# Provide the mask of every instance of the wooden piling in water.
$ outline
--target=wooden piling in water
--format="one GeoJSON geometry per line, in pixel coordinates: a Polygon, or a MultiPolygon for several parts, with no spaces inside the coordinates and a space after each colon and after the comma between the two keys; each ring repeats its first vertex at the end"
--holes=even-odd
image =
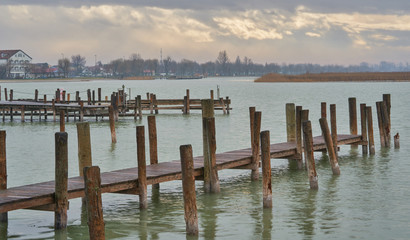
{"type": "Polygon", "coordinates": [[[349,111],[349,118],[350,130],[350,134],[355,135],[357,135],[358,131],[357,124],[357,111],[356,98],[351,97],[351,98],[348,99],[349,111]]]}
{"type": "Polygon", "coordinates": [[[400,139],[399,133],[398,132],[395,136],[394,134],[394,148],[396,149],[400,148],[400,143],[399,139],[400,139]]]}
{"type": "Polygon", "coordinates": [[[308,176],[310,185],[310,189],[318,189],[318,179],[315,167],[314,153],[313,148],[313,139],[312,135],[311,122],[306,120],[303,124],[304,147],[306,152],[308,164],[307,163],[308,169],[308,176]]]}
{"type": "Polygon", "coordinates": [[[13,89],[10,89],[10,101],[13,101],[13,96],[14,92],[13,89]]]}
{"type": "MultiPolygon", "coordinates": [[[[151,165],[158,164],[158,158],[157,141],[157,137],[156,120],[155,116],[148,116],[148,125],[149,139],[150,159],[150,163],[151,165]]],[[[153,184],[152,187],[157,189],[159,188],[159,184],[153,184]]]]}
{"type": "Polygon", "coordinates": [[[368,146],[367,130],[367,123],[366,108],[366,104],[360,104],[361,128],[361,134],[363,143],[362,148],[362,154],[368,154],[368,149],[367,144],[368,146]],[[367,142],[366,146],[364,143],[364,142],[367,142]]]}
{"type": "Polygon", "coordinates": [[[21,122],[25,122],[25,108],[23,104],[20,109],[21,117],[21,122]]]}
{"type": "MultiPolygon", "coordinates": [[[[301,127],[302,135],[303,137],[303,122],[308,121],[309,119],[309,110],[307,109],[303,109],[301,112],[301,125],[302,123],[301,127]]],[[[303,155],[305,163],[304,167],[305,167],[306,171],[308,169],[307,152],[305,151],[303,151],[303,155]]],[[[304,141],[302,138],[302,142],[304,143],[304,141]]]]}
{"type": "Polygon", "coordinates": [[[251,169],[252,167],[251,176],[251,180],[255,181],[259,179],[259,174],[260,146],[260,137],[261,121],[262,113],[257,111],[255,113],[253,129],[254,136],[253,139],[252,152],[252,156],[251,169]]]}
{"type": "Polygon", "coordinates": [[[103,216],[102,202],[101,189],[101,181],[100,170],[98,166],[94,166],[90,167],[85,167],[83,171],[84,178],[86,205],[88,219],[88,223],[89,233],[90,240],[101,240],[105,239],[105,226],[103,216]]]}
{"type": "Polygon", "coordinates": [[[195,182],[194,169],[193,159],[192,146],[190,145],[184,145],[180,147],[181,168],[182,172],[182,182],[184,202],[184,213],[186,225],[186,231],[188,235],[198,235],[198,218],[196,202],[195,182]]]}
{"type": "Polygon", "coordinates": [[[270,151],[270,132],[268,131],[263,131],[260,136],[261,138],[261,152],[262,170],[263,202],[263,207],[266,208],[272,208],[272,187],[271,172],[270,151]]]}
{"type": "Polygon", "coordinates": [[[296,154],[295,159],[297,159],[298,163],[298,169],[302,169],[303,167],[302,148],[302,132],[301,128],[302,124],[302,106],[296,106],[296,154]]]}
{"type": "Polygon", "coordinates": [[[137,149],[138,171],[138,179],[139,201],[139,208],[142,209],[146,209],[148,205],[147,194],[147,185],[146,166],[145,145],[145,130],[144,126],[138,126],[136,127],[137,143],[137,149]]]}
{"type": "Polygon", "coordinates": [[[336,110],[336,104],[330,104],[330,114],[331,130],[332,140],[335,153],[336,157],[337,159],[338,157],[338,146],[337,131],[337,127],[336,110]]]}
{"type": "Polygon", "coordinates": [[[68,136],[66,132],[59,132],[55,134],[55,220],[54,225],[55,229],[65,229],[67,226],[67,220],[68,198],[68,152],[67,148],[68,136]]]}
{"type": "Polygon", "coordinates": [[[84,102],[80,100],[80,120],[81,122],[84,121],[84,102]]]}
{"type": "Polygon", "coordinates": [[[227,114],[230,114],[230,106],[229,101],[230,101],[228,96],[226,96],[226,108],[227,114]]]}
{"type": "Polygon", "coordinates": [[[210,99],[212,99],[213,101],[214,97],[214,91],[212,90],[210,90],[210,99]]]}
{"type": "Polygon", "coordinates": [[[64,110],[60,110],[60,119],[59,117],[60,123],[60,132],[65,132],[65,114],[64,110]]]}
{"type": "Polygon", "coordinates": [[[38,100],[38,89],[35,89],[35,94],[34,101],[37,102],[38,100]]]}
{"type": "Polygon", "coordinates": [[[98,105],[101,105],[101,100],[102,100],[101,96],[102,96],[101,92],[101,88],[98,88],[97,92],[98,90],[98,105]]]}
{"type": "Polygon", "coordinates": [[[254,107],[249,107],[249,111],[250,125],[250,132],[251,148],[253,147],[254,137],[254,128],[255,114],[256,108],[254,107]]]}
{"type": "Polygon", "coordinates": [[[385,128],[384,130],[382,115],[382,103],[384,102],[376,102],[377,114],[378,123],[380,139],[380,143],[382,147],[386,147],[387,146],[386,139],[385,128]]]}
{"type": "Polygon", "coordinates": [[[332,168],[333,175],[340,175],[340,170],[338,162],[334,149],[331,135],[328,124],[326,118],[320,118],[320,120],[319,120],[324,139],[325,141],[330,163],[332,168]]]}
{"type": "Polygon", "coordinates": [[[382,125],[384,130],[386,147],[390,147],[391,137],[390,120],[389,114],[388,112],[388,108],[386,104],[387,103],[383,101],[381,104],[382,121],[382,125]]]}
{"type": "Polygon", "coordinates": [[[90,127],[88,122],[79,122],[81,123],[76,123],[77,129],[78,152],[78,154],[79,176],[83,176],[83,171],[85,167],[91,167],[92,165],[92,159],[91,142],[90,131],[90,127]]]}
{"type": "Polygon", "coordinates": [[[296,123],[295,104],[293,103],[287,103],[286,106],[286,121],[287,137],[287,141],[289,142],[296,141],[296,123]]]}
{"type": "Polygon", "coordinates": [[[91,90],[89,89],[87,89],[87,105],[91,105],[91,90]]]}
{"type": "Polygon", "coordinates": [[[327,105],[326,107],[327,103],[325,102],[321,102],[321,118],[327,118],[327,105]]]}
{"type": "Polygon", "coordinates": [[[142,119],[142,108],[141,95],[137,95],[137,106],[139,119],[142,119]]]}
{"type": "Polygon", "coordinates": [[[7,88],[4,88],[4,93],[5,101],[8,101],[8,97],[7,88]]]}
{"type": "Polygon", "coordinates": [[[387,109],[387,113],[389,125],[389,130],[391,127],[391,95],[389,94],[383,94],[383,101],[385,104],[387,109]]]}
{"type": "MultiPolygon", "coordinates": [[[[4,190],[7,189],[7,169],[6,150],[6,131],[4,130],[0,130],[0,190],[4,190]]],[[[0,222],[7,222],[8,220],[8,216],[7,212],[5,213],[0,213],[0,222]]]]}
{"type": "Polygon", "coordinates": [[[114,110],[112,105],[110,105],[109,108],[109,117],[110,127],[111,137],[112,143],[116,143],[117,141],[115,129],[115,121],[114,110]]]}
{"type": "Polygon", "coordinates": [[[366,116],[367,120],[368,140],[368,146],[370,155],[374,155],[375,153],[374,139],[373,128],[372,110],[371,106],[366,106],[366,116]]]}

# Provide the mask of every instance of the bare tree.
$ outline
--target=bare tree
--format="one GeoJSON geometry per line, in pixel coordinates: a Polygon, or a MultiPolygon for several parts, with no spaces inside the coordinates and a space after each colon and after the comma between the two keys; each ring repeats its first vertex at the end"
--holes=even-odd
{"type": "Polygon", "coordinates": [[[83,70],[85,66],[86,62],[86,61],[85,57],[83,57],[79,54],[77,55],[75,55],[71,56],[71,63],[73,67],[75,70],[75,75],[79,75],[83,70]]]}
{"type": "Polygon", "coordinates": [[[216,62],[220,69],[220,73],[225,76],[226,75],[228,74],[228,67],[229,61],[230,61],[227,53],[226,50],[224,50],[219,52],[216,62]]]}
{"type": "Polygon", "coordinates": [[[60,70],[63,74],[63,76],[64,78],[68,77],[68,73],[70,68],[70,60],[67,58],[62,58],[64,59],[59,59],[58,62],[58,66],[60,70]]]}

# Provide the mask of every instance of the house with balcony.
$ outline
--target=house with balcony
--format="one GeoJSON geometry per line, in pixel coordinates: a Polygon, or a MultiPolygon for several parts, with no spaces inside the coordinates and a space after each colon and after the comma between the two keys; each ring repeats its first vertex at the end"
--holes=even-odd
{"type": "Polygon", "coordinates": [[[31,64],[32,58],[22,50],[0,50],[0,66],[5,72],[5,76],[8,78],[25,78],[29,77],[31,70],[31,64]]]}

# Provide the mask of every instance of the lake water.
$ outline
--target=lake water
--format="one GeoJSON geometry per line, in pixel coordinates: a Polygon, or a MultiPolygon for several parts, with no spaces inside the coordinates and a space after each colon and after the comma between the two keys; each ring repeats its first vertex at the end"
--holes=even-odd
{"type": "MultiPolygon", "coordinates": [[[[209,98],[209,91],[220,86],[221,96],[230,96],[233,109],[229,116],[216,111],[217,152],[250,147],[248,107],[253,106],[262,113],[262,130],[270,130],[271,143],[286,141],[285,104],[291,102],[309,109],[314,135],[319,135],[320,102],[337,104],[338,133],[348,133],[348,97],[357,97],[357,104],[365,103],[373,107],[373,113],[376,154],[372,156],[362,156],[361,147],[352,150],[350,146],[342,146],[339,154],[340,176],[333,176],[327,155],[315,153],[319,185],[319,191],[310,190],[306,171],[298,170],[295,163],[286,159],[272,159],[273,210],[262,209],[262,181],[250,182],[250,170],[225,170],[220,172],[221,194],[204,194],[201,181],[196,181],[200,239],[408,239],[410,235],[410,164],[408,143],[410,134],[409,118],[410,114],[410,83],[401,82],[383,83],[253,83],[253,78],[208,78],[203,80],[107,81],[26,83],[2,83],[0,87],[14,90],[14,98],[32,98],[37,88],[40,95],[49,94],[50,100],[55,89],[62,88],[73,94],[81,90],[81,98],[86,99],[86,90],[101,87],[104,96],[123,86],[131,89],[131,97],[148,92],[156,93],[158,98],[183,98],[186,89],[190,89],[191,98],[209,98]],[[392,102],[391,117],[392,133],[400,132],[401,137],[401,149],[381,149],[378,134],[375,101],[381,101],[383,93],[390,93],[392,102]]],[[[149,186],[149,208],[143,211],[139,211],[138,196],[110,194],[103,194],[103,208],[107,239],[186,239],[181,181],[161,184],[160,192],[152,192],[149,186]]],[[[35,121],[22,123],[17,116],[14,122],[0,122],[0,128],[7,131],[7,152],[8,186],[12,187],[50,180],[54,179],[54,133],[59,131],[59,125],[49,118],[47,123],[35,121]]],[[[68,228],[66,232],[53,231],[54,216],[52,212],[21,210],[9,212],[9,224],[1,226],[0,239],[88,239],[88,228],[81,210],[81,199],[70,200],[70,208],[68,212],[68,228]]],[[[135,121],[131,118],[120,120],[117,124],[117,144],[111,144],[108,119],[96,122],[90,119],[93,164],[99,166],[102,172],[137,166],[135,127],[146,123],[146,114],[142,121],[135,121]]],[[[159,161],[179,160],[179,145],[192,144],[194,155],[202,155],[201,115],[199,111],[193,111],[188,117],[179,112],[159,112],[157,122],[159,161]]],[[[71,119],[66,126],[69,137],[69,176],[78,176],[76,129],[75,123],[71,119]]]]}

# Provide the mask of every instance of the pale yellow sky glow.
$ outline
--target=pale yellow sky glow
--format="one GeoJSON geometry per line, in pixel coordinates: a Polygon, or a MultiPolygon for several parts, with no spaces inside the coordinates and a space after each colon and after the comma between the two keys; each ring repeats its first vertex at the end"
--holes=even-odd
{"type": "Polygon", "coordinates": [[[408,62],[410,40],[410,13],[405,11],[384,13],[380,12],[323,12],[304,6],[294,6],[293,10],[277,8],[240,10],[226,9],[213,9],[208,11],[200,9],[166,8],[150,6],[109,5],[69,6],[26,5],[0,5],[0,23],[1,49],[23,49],[37,62],[56,62],[62,53],[67,56],[78,54],[85,56],[91,63],[95,54],[103,63],[118,58],[127,58],[134,53],[139,53],[144,58],[159,58],[159,52],[162,47],[164,56],[169,56],[177,60],[184,58],[195,60],[199,62],[214,61],[220,50],[227,50],[232,61],[238,56],[251,58],[256,62],[308,62],[324,64],[355,64],[363,61],[376,62],[384,60],[399,62],[408,62]],[[328,62],[330,58],[322,54],[327,51],[337,55],[332,62],[328,62]]]}

